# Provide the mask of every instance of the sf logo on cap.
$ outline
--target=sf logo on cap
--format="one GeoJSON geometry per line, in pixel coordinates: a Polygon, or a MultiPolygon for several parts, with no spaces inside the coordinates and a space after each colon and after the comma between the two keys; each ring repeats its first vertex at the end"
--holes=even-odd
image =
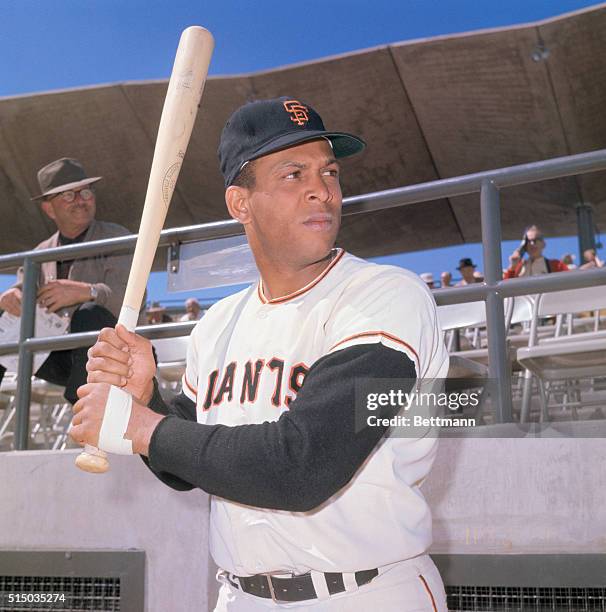
{"type": "Polygon", "coordinates": [[[308,112],[308,108],[296,100],[288,100],[283,103],[285,109],[291,116],[291,120],[298,125],[301,126],[305,125],[309,119],[308,112]]]}

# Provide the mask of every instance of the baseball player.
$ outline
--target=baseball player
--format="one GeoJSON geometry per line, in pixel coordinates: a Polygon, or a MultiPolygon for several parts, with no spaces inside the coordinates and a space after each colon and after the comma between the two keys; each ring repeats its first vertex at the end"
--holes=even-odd
{"type": "MultiPolygon", "coordinates": [[[[338,159],[361,152],[365,145],[361,139],[346,133],[327,131],[313,108],[289,97],[248,103],[236,111],[223,129],[219,152],[229,214],[243,224],[261,276],[257,284],[214,305],[196,326],[190,338],[182,393],[168,406],[161,400],[154,377],[155,367],[149,341],[119,328],[103,330],[88,357],[89,384],[80,388],[71,434],[78,443],[97,444],[109,383],[123,387],[135,397],[126,436],[159,479],[178,490],[202,489],[211,495],[210,546],[221,583],[217,612],[250,612],[281,609],[329,612],[446,610],[445,593],[438,572],[426,552],[431,542],[431,514],[419,488],[429,471],[436,452],[435,437],[390,437],[386,427],[354,427],[356,381],[373,378],[414,380],[444,378],[449,364],[430,291],[416,275],[399,268],[368,263],[334,246],[340,223],[342,201],[338,159]]],[[[393,416],[399,409],[387,406],[380,415],[393,416]]]]}

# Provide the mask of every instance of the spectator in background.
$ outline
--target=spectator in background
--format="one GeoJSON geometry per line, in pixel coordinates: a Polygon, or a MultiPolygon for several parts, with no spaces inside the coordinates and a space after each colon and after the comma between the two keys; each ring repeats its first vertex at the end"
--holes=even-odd
{"type": "Polygon", "coordinates": [[[595,268],[600,268],[604,266],[604,262],[597,256],[595,249],[588,249],[584,251],[583,255],[585,263],[581,265],[579,269],[583,270],[595,268]]]}
{"type": "Polygon", "coordinates": [[[452,287],[452,276],[450,272],[446,271],[442,272],[440,277],[441,283],[441,287],[443,288],[452,287]]]}
{"type": "Polygon", "coordinates": [[[173,322],[171,317],[166,313],[166,308],[162,306],[159,302],[156,301],[151,303],[150,307],[146,310],[147,317],[147,321],[148,325],[152,325],[164,323],[168,323],[173,322]]]}
{"type": "MultiPolygon", "coordinates": [[[[70,333],[99,330],[104,327],[113,327],[117,322],[130,269],[131,255],[95,255],[68,261],[54,261],[42,263],[38,283],[37,302],[49,312],[60,312],[70,316],[70,333]]],[[[43,167],[36,173],[41,194],[30,199],[40,202],[43,213],[52,220],[57,230],[51,237],[37,245],[35,250],[51,248],[131,234],[128,229],[118,224],[96,220],[96,196],[91,186],[103,177],[89,177],[80,163],[76,159],[60,158],[43,167]]],[[[52,351],[37,372],[36,376],[65,388],[64,397],[72,404],[77,401],[76,389],[87,382],[87,346],[68,350],[52,351]]],[[[0,295],[0,309],[16,316],[21,316],[23,270],[19,270],[17,283],[0,295]]],[[[0,382],[5,369],[0,365],[0,382]]]]}
{"type": "Polygon", "coordinates": [[[484,282],[484,276],[482,272],[476,270],[475,272],[474,270],[473,276],[475,280],[475,282],[480,283],[484,282]]]}
{"type": "Polygon", "coordinates": [[[569,253],[565,253],[561,258],[560,261],[565,265],[566,265],[569,270],[572,270],[577,268],[576,264],[574,264],[575,256],[575,255],[569,253]]]}
{"type": "Polygon", "coordinates": [[[195,321],[199,320],[202,316],[202,310],[200,304],[196,298],[188,298],[185,303],[185,314],[181,316],[179,320],[183,322],[191,321],[195,321]]]}
{"type": "Polygon", "coordinates": [[[459,265],[456,269],[461,273],[462,279],[455,286],[463,286],[476,283],[478,281],[474,274],[476,266],[473,262],[471,258],[461,258],[459,264],[459,265]]]}
{"type": "Polygon", "coordinates": [[[431,272],[420,273],[420,278],[425,282],[430,289],[433,289],[435,286],[433,275],[431,272]]]}
{"type": "Polygon", "coordinates": [[[543,256],[543,251],[546,245],[542,232],[535,224],[526,229],[522,243],[509,257],[509,266],[504,275],[505,279],[528,276],[538,275],[555,272],[568,271],[568,267],[557,259],[548,259],[543,256]],[[528,253],[528,259],[523,257],[525,253],[528,253]]]}

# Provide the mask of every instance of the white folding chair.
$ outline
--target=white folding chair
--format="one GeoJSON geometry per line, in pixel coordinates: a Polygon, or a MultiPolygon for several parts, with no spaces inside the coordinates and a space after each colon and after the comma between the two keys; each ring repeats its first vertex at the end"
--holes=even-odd
{"type": "Polygon", "coordinates": [[[457,334],[463,329],[470,327],[478,327],[486,324],[486,313],[484,300],[469,303],[437,306],[438,319],[442,330],[446,332],[451,332],[449,342],[447,339],[447,347],[450,357],[449,364],[447,390],[452,391],[469,387],[475,383],[481,387],[488,376],[488,369],[486,365],[467,357],[466,354],[474,351],[455,351],[457,334]]]}
{"type": "MultiPolygon", "coordinates": [[[[548,409],[549,397],[556,382],[564,383],[567,394],[571,381],[602,376],[606,376],[606,331],[584,332],[548,338],[539,338],[539,322],[541,317],[597,310],[606,306],[606,288],[602,286],[546,293],[538,296],[534,307],[530,333],[529,346],[517,350],[517,360],[525,369],[537,378],[541,402],[541,420],[549,419],[548,409]]],[[[592,402],[583,402],[577,385],[576,399],[565,404],[571,407],[573,419],[577,416],[576,409],[592,402]]],[[[521,420],[527,420],[530,408],[529,397],[525,397],[522,408],[521,420]]]]}
{"type": "MultiPolygon", "coordinates": [[[[457,304],[438,307],[438,316],[443,330],[448,331],[463,327],[480,327],[486,325],[485,303],[481,301],[464,304],[457,304]]],[[[504,300],[505,329],[509,330],[511,325],[525,321],[529,321],[532,317],[532,299],[527,295],[514,298],[508,298],[504,300]]],[[[460,357],[469,360],[488,366],[488,349],[484,347],[461,351],[453,350],[452,344],[447,346],[451,359],[460,357]]],[[[515,358],[515,351],[509,356],[512,362],[515,358]]]]}
{"type": "Polygon", "coordinates": [[[16,373],[12,372],[6,372],[0,385],[0,450],[11,450],[11,441],[13,433],[10,427],[15,415],[15,398],[14,393],[11,393],[11,388],[16,388],[16,373]]]}
{"type": "Polygon", "coordinates": [[[153,340],[152,343],[156,351],[156,355],[158,360],[157,369],[158,378],[161,386],[179,392],[182,378],[185,371],[188,340],[188,336],[180,336],[182,337],[165,338],[153,340]]]}
{"type": "MultiPolygon", "coordinates": [[[[453,349],[453,343],[447,346],[450,356],[449,378],[455,378],[484,379],[488,378],[488,347],[483,347],[459,351],[453,349]]],[[[509,339],[517,337],[517,334],[511,334],[510,329],[512,325],[529,322],[532,318],[532,310],[535,299],[531,296],[517,296],[513,298],[505,298],[504,303],[504,324],[507,335],[507,352],[511,369],[514,374],[523,370],[516,362],[516,350],[509,339]]],[[[486,326],[485,303],[482,301],[469,303],[443,306],[438,307],[438,316],[443,329],[447,332],[451,329],[454,334],[459,326],[486,326]]],[[[532,380],[525,380],[522,376],[512,390],[514,395],[517,393],[523,397],[525,388],[531,389],[532,380]]],[[[523,340],[524,345],[528,345],[528,333],[523,340]]]]}
{"type": "Polygon", "coordinates": [[[438,318],[441,328],[446,334],[446,346],[449,353],[460,350],[458,349],[457,335],[462,330],[469,328],[478,328],[486,325],[486,314],[484,301],[477,301],[468,303],[458,304],[442,305],[437,307],[438,318]]]}
{"type": "MultiPolygon", "coordinates": [[[[64,387],[50,383],[32,376],[31,387],[31,394],[30,417],[31,424],[30,435],[31,445],[54,450],[65,447],[67,438],[67,432],[71,418],[71,406],[63,397],[64,387]]],[[[17,374],[7,372],[0,387],[0,395],[8,399],[8,404],[3,418],[0,422],[0,444],[8,450],[13,447],[14,427],[14,421],[16,413],[15,398],[17,387],[17,374]]]]}

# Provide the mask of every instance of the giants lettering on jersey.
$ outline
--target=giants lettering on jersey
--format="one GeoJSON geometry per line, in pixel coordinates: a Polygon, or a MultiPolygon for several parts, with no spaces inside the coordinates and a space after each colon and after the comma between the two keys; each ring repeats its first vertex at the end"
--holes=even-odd
{"type": "Polygon", "coordinates": [[[301,388],[309,369],[303,362],[292,366],[285,376],[285,361],[275,356],[267,361],[261,359],[249,360],[243,365],[234,361],[228,364],[222,371],[215,369],[209,374],[203,407],[205,412],[227,401],[232,401],[235,395],[239,394],[240,404],[253,404],[257,401],[259,388],[262,377],[271,377],[273,384],[273,392],[271,396],[271,404],[277,408],[283,406],[289,407],[301,388]],[[242,380],[239,388],[235,389],[237,380],[242,380]]]}

